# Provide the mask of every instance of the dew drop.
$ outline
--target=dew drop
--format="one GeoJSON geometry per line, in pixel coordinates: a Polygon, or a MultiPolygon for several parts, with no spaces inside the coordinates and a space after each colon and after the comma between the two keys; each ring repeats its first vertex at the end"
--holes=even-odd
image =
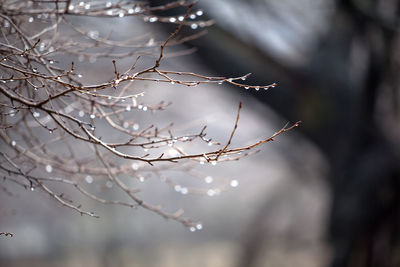
{"type": "Polygon", "coordinates": [[[96,117],[95,114],[91,114],[90,117],[92,119],[94,119],[96,117]]]}
{"type": "Polygon", "coordinates": [[[208,142],[208,146],[212,146],[214,144],[211,142],[212,141],[208,142]]]}
{"type": "Polygon", "coordinates": [[[196,15],[194,14],[192,14],[188,17],[191,19],[195,19],[196,17],[196,15]]]}
{"type": "Polygon", "coordinates": [[[31,17],[28,19],[29,23],[31,23],[35,20],[33,19],[35,18],[31,17]]]}
{"type": "Polygon", "coordinates": [[[16,146],[16,141],[14,139],[11,143],[11,144],[13,147],[16,146]]]}
{"type": "Polygon", "coordinates": [[[212,176],[206,176],[208,177],[204,177],[206,178],[204,179],[207,184],[209,184],[213,182],[213,180],[212,176]]]}
{"type": "Polygon", "coordinates": [[[176,22],[176,18],[174,17],[170,17],[169,20],[169,22],[173,23],[176,22]]]}
{"type": "Polygon", "coordinates": [[[214,167],[217,163],[217,161],[212,161],[211,163],[214,167]]]}
{"type": "Polygon", "coordinates": [[[209,189],[207,192],[207,195],[211,197],[215,195],[215,191],[213,189],[209,189]]]}
{"type": "Polygon", "coordinates": [[[46,167],[45,168],[48,173],[51,173],[53,169],[51,165],[46,165],[46,167]]]}
{"type": "Polygon", "coordinates": [[[54,64],[54,62],[55,61],[51,60],[50,59],[49,64],[54,64]]]}
{"type": "Polygon", "coordinates": [[[136,163],[132,163],[131,168],[136,171],[137,170],[139,169],[139,165],[136,163]]]}
{"type": "Polygon", "coordinates": [[[36,118],[40,116],[40,113],[38,112],[33,112],[33,117],[34,117],[36,118]]]}
{"type": "Polygon", "coordinates": [[[130,111],[131,110],[131,106],[129,104],[126,108],[126,111],[130,111]]]}
{"type": "Polygon", "coordinates": [[[130,8],[128,11],[129,14],[133,14],[134,13],[134,9],[130,8]]]}
{"type": "Polygon", "coordinates": [[[85,114],[83,110],[80,110],[78,114],[80,116],[78,117],[83,117],[85,114]]]}
{"type": "Polygon", "coordinates": [[[195,232],[196,230],[196,228],[192,226],[193,227],[191,227],[188,229],[192,232],[195,232]]]}
{"type": "Polygon", "coordinates": [[[158,21],[158,18],[156,17],[151,17],[149,20],[149,22],[153,22],[151,23],[158,21]]]}
{"type": "Polygon", "coordinates": [[[191,24],[190,28],[191,26],[191,30],[192,28],[194,30],[198,28],[198,24],[192,23],[194,24],[191,24]]]}
{"type": "Polygon", "coordinates": [[[68,8],[70,11],[74,10],[74,5],[71,4],[68,8]]]}
{"type": "Polygon", "coordinates": [[[183,21],[184,20],[184,16],[179,16],[178,19],[179,21],[183,21]]]}
{"type": "Polygon", "coordinates": [[[112,188],[113,184],[113,182],[109,180],[106,182],[106,187],[111,188],[112,188]]]}
{"type": "Polygon", "coordinates": [[[122,12],[121,11],[118,15],[120,18],[124,17],[126,15],[122,12]]]}
{"type": "Polygon", "coordinates": [[[87,10],[90,9],[91,6],[90,3],[87,3],[85,6],[86,11],[87,10]]]}
{"type": "Polygon", "coordinates": [[[249,89],[249,86],[247,86],[243,87],[247,90],[249,89]]]}
{"type": "Polygon", "coordinates": [[[240,184],[239,183],[237,180],[232,180],[230,183],[230,186],[232,187],[236,187],[240,184]]]}
{"type": "Polygon", "coordinates": [[[82,1],[80,3],[79,1],[79,6],[84,6],[85,3],[82,1]]]}
{"type": "Polygon", "coordinates": [[[136,131],[139,129],[139,124],[138,123],[134,123],[132,127],[133,130],[136,131]]]}
{"type": "Polygon", "coordinates": [[[106,5],[106,7],[111,7],[112,3],[111,2],[107,2],[106,5]]]}
{"type": "Polygon", "coordinates": [[[202,230],[203,229],[203,225],[200,223],[199,222],[196,226],[197,230],[202,230]]]}
{"type": "Polygon", "coordinates": [[[126,121],[123,123],[123,127],[126,129],[129,127],[129,123],[126,121]]]}
{"type": "Polygon", "coordinates": [[[181,188],[181,193],[185,195],[186,194],[188,194],[188,188],[184,187],[181,188]]]}
{"type": "Polygon", "coordinates": [[[85,181],[89,184],[91,184],[93,181],[93,177],[89,175],[88,174],[85,178],[85,181]]]}
{"type": "Polygon", "coordinates": [[[255,89],[257,91],[259,91],[260,87],[258,86],[256,86],[255,89]]]}
{"type": "Polygon", "coordinates": [[[32,71],[35,73],[38,71],[37,68],[33,68],[32,71]]]}
{"type": "Polygon", "coordinates": [[[78,74],[77,76],[78,78],[82,78],[84,76],[82,74],[78,74]]]}
{"type": "Polygon", "coordinates": [[[146,179],[142,176],[139,176],[139,180],[140,182],[144,182],[145,180],[146,179]]]}
{"type": "Polygon", "coordinates": [[[33,191],[36,189],[32,186],[31,188],[30,186],[30,190],[33,191]]]}
{"type": "Polygon", "coordinates": [[[143,109],[143,111],[147,111],[148,107],[146,106],[144,106],[143,109]]]}
{"type": "Polygon", "coordinates": [[[197,16],[201,16],[205,13],[201,10],[198,10],[196,13],[197,16]]]}
{"type": "Polygon", "coordinates": [[[180,185],[176,185],[175,184],[174,189],[176,192],[180,192],[182,188],[180,185]]]}

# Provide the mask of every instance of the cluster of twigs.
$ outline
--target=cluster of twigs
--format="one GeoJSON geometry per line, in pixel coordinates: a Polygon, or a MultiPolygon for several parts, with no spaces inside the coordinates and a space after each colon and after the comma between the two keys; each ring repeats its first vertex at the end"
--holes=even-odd
{"type": "Polygon", "coordinates": [[[299,124],[283,128],[270,137],[248,146],[232,148],[231,143],[238,124],[241,105],[239,107],[234,127],[227,143],[221,147],[206,135],[204,126],[197,134],[173,135],[172,124],[162,127],[151,124],[141,129],[137,121],[132,116],[133,112],[164,110],[170,103],[162,102],[153,106],[140,102],[145,92],[139,90],[137,84],[142,81],[192,87],[202,84],[218,84],[225,83],[248,89],[267,89],[276,85],[252,86],[242,83],[249,75],[231,78],[206,76],[190,72],[182,72],[162,69],[160,65],[166,54],[167,47],[180,44],[190,39],[199,37],[203,31],[184,37],[178,36],[183,27],[190,27],[192,31],[211,25],[211,21],[197,20],[203,11],[193,11],[193,4],[182,0],[161,6],[150,7],[143,2],[123,1],[110,2],[96,1],[89,2],[64,0],[21,1],[17,0],[0,0],[0,22],[1,26],[0,49],[0,107],[1,111],[0,132],[1,147],[0,168],[4,180],[13,182],[31,190],[40,189],[65,206],[89,216],[98,217],[95,213],[85,210],[62,193],[57,193],[54,184],[61,183],[69,185],[87,197],[101,203],[122,205],[130,207],[140,206],[156,213],[167,219],[179,221],[193,231],[201,229],[202,225],[182,216],[183,209],[170,213],[165,212],[161,206],[149,204],[137,196],[141,189],[132,186],[132,180],[142,181],[152,173],[181,193],[204,193],[210,195],[218,194],[222,189],[201,190],[182,187],[166,176],[162,171],[173,168],[198,177],[193,168],[193,163],[208,164],[239,159],[253,152],[256,147],[293,128],[299,124]],[[123,41],[114,41],[111,36],[100,37],[98,32],[74,24],[71,19],[77,16],[100,17],[116,17],[135,16],[145,21],[177,24],[176,30],[162,43],[146,37],[123,41]],[[132,57],[134,63],[124,71],[119,71],[116,60],[112,60],[114,77],[108,81],[95,84],[85,84],[82,80],[82,74],[76,72],[74,62],[66,70],[55,58],[61,55],[70,55],[80,61],[93,61],[97,58],[120,58],[132,57]],[[109,188],[114,185],[126,194],[131,202],[104,199],[84,187],[84,182],[89,183],[106,178],[109,188]],[[196,140],[217,148],[207,152],[187,153],[183,146],[188,146],[196,140]],[[186,6],[186,13],[180,16],[170,17],[153,16],[152,12],[186,6]],[[137,66],[143,55],[153,55],[155,59],[151,65],[146,67],[137,66]],[[110,138],[116,133],[119,138],[117,143],[110,138]],[[115,52],[115,47],[128,50],[124,52],[115,52]],[[74,33],[69,36],[66,27],[74,33]]]}

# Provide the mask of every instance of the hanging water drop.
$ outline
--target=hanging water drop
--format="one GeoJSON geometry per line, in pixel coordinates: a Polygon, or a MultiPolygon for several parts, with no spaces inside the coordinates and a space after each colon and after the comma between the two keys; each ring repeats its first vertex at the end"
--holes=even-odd
{"type": "Polygon", "coordinates": [[[204,177],[206,178],[204,179],[207,184],[209,184],[213,182],[213,180],[212,176],[206,176],[208,177],[204,177]]]}
{"type": "Polygon", "coordinates": [[[173,23],[176,22],[176,18],[174,17],[170,17],[169,20],[169,22],[173,23]]]}
{"type": "Polygon", "coordinates": [[[85,178],[85,181],[89,184],[91,184],[93,181],[93,177],[89,175],[88,174],[85,178]]]}
{"type": "Polygon", "coordinates": [[[95,114],[91,114],[90,117],[92,119],[94,119],[96,117],[95,114]]]}
{"type": "Polygon", "coordinates": [[[51,173],[53,169],[51,165],[46,165],[46,167],[45,168],[48,173],[51,173]]]}
{"type": "Polygon", "coordinates": [[[181,188],[181,186],[180,185],[176,185],[175,184],[174,189],[176,192],[180,192],[181,188]]]}
{"type": "Polygon", "coordinates": [[[239,183],[237,180],[232,180],[230,183],[230,186],[232,187],[236,187],[240,184],[239,183]]]}
{"type": "Polygon", "coordinates": [[[188,194],[188,188],[184,187],[181,188],[181,193],[185,195],[186,194],[188,194]]]}

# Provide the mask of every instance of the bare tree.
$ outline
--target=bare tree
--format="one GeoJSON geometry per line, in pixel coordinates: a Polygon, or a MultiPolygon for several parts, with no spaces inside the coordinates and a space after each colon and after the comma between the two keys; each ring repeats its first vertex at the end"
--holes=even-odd
{"type": "Polygon", "coordinates": [[[181,0],[152,8],[143,2],[122,1],[112,2],[97,1],[45,0],[32,1],[0,0],[1,35],[0,40],[0,92],[1,121],[0,126],[1,153],[0,166],[3,181],[16,183],[30,190],[40,189],[50,195],[55,201],[82,214],[97,217],[95,213],[82,208],[79,204],[65,196],[55,184],[63,183],[71,186],[88,198],[106,204],[112,204],[134,207],[140,206],[165,218],[175,220],[195,231],[202,228],[201,223],[182,216],[183,209],[168,213],[159,205],[153,205],[136,196],[140,189],[132,185],[132,179],[144,180],[151,173],[184,194],[193,193],[216,194],[226,188],[202,189],[181,187],[163,175],[164,171],[173,168],[190,176],[197,176],[191,171],[196,164],[215,164],[219,162],[237,160],[254,152],[256,147],[273,140],[277,136],[297,126],[284,127],[270,137],[242,147],[231,147],[231,142],[237,128],[241,107],[240,103],[228,142],[222,145],[206,136],[205,126],[196,133],[175,135],[172,124],[160,127],[150,121],[146,127],[140,127],[131,111],[153,111],[166,109],[170,103],[163,101],[153,106],[141,101],[145,93],[139,85],[144,83],[164,83],[192,87],[204,84],[228,84],[246,89],[267,89],[276,85],[256,86],[243,83],[250,74],[237,77],[212,77],[190,72],[183,72],[161,68],[161,63],[167,56],[182,55],[189,51],[173,49],[168,53],[168,49],[205,34],[203,28],[211,25],[212,21],[198,19],[204,12],[193,9],[193,3],[181,0]],[[110,35],[102,37],[97,29],[88,29],[72,20],[78,17],[92,17],[102,20],[111,17],[124,17],[135,16],[146,22],[156,22],[176,24],[177,28],[165,41],[158,41],[146,35],[134,37],[128,40],[118,40],[110,35]],[[111,58],[113,79],[88,83],[76,69],[75,61],[94,61],[98,58],[111,58]],[[107,179],[109,184],[116,186],[130,198],[130,202],[101,198],[84,185],[97,179],[107,179]],[[152,15],[157,11],[178,8],[186,7],[186,13],[178,16],[166,17],[152,15]],[[132,57],[132,65],[123,71],[119,70],[116,59],[132,57]],[[188,153],[193,142],[203,142],[204,149],[195,153],[188,153]],[[151,65],[142,60],[143,56],[154,57],[151,65]],[[182,28],[188,28],[192,33],[180,36],[182,28]],[[114,141],[111,133],[117,133],[120,141],[114,141]],[[56,59],[61,55],[65,56],[62,62],[56,59]]]}

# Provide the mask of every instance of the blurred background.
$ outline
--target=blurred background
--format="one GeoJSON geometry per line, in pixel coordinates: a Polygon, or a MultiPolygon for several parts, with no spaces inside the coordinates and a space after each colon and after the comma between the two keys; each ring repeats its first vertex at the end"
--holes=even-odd
{"type": "MultiPolygon", "coordinates": [[[[12,187],[13,196],[0,192],[0,229],[15,233],[14,238],[0,238],[0,266],[235,266],[239,267],[266,266],[355,266],[400,266],[400,169],[399,164],[400,128],[399,119],[400,3],[395,0],[313,0],[200,0],[195,9],[204,11],[202,17],[214,20],[214,25],[208,28],[208,34],[184,45],[196,48],[196,52],[188,56],[170,58],[166,62],[170,68],[212,75],[239,76],[251,72],[248,84],[266,85],[277,81],[278,86],[267,91],[248,90],[221,85],[206,85],[196,89],[151,84],[146,90],[152,102],[163,98],[174,103],[167,113],[151,115],[151,120],[162,122],[168,120],[187,128],[188,123],[207,124],[209,135],[222,142],[227,140],[233,124],[238,102],[242,100],[244,106],[235,144],[249,143],[271,135],[287,122],[303,121],[301,126],[265,145],[261,152],[239,161],[215,165],[206,170],[212,178],[225,177],[238,180],[239,185],[217,196],[182,195],[149,179],[143,186],[147,191],[146,198],[155,203],[165,203],[166,207],[183,207],[188,215],[201,220],[204,228],[193,233],[174,222],[169,222],[145,210],[133,210],[84,202],[100,214],[100,219],[86,218],[63,208],[43,194],[12,187]]],[[[146,30],[168,35],[175,27],[164,24],[141,24],[135,17],[97,22],[96,26],[127,34],[134,23],[146,30]]],[[[98,62],[81,62],[86,75],[91,77],[110,70],[98,62]]],[[[164,17],[183,13],[181,9],[156,14],[164,17]]],[[[169,1],[148,1],[155,6],[169,1]]],[[[110,196],[117,194],[110,189],[110,196]]]]}

